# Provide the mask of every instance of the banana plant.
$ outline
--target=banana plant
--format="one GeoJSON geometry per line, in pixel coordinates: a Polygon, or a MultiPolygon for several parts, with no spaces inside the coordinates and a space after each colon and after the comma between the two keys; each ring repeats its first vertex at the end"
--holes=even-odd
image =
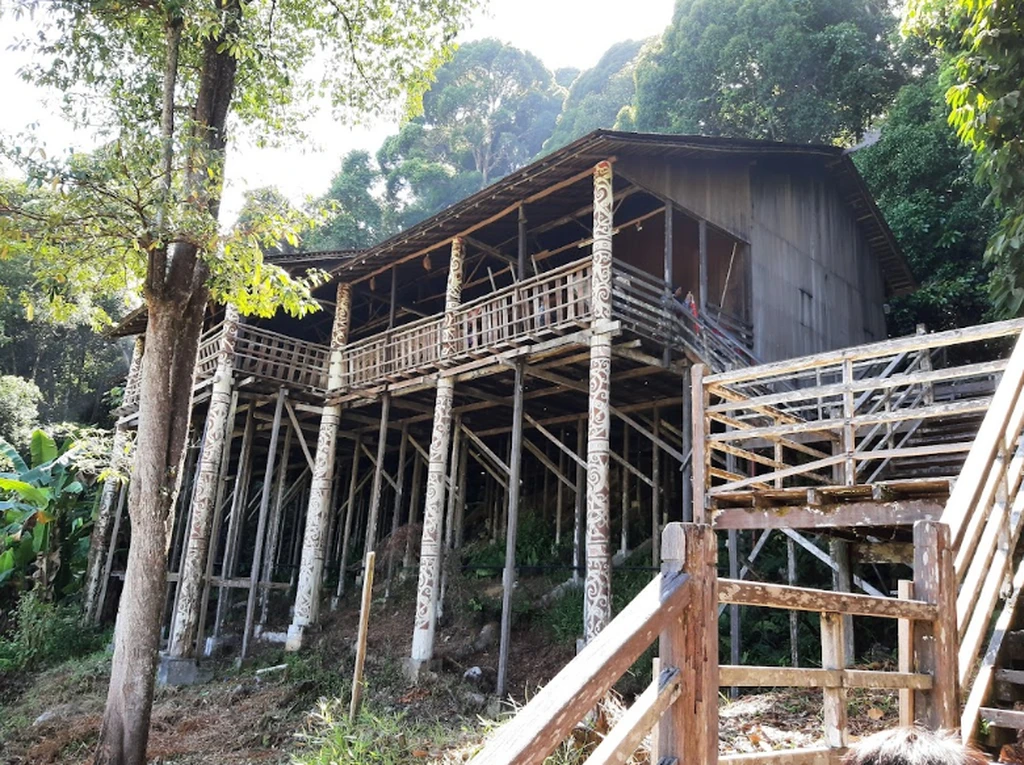
{"type": "Polygon", "coordinates": [[[22,585],[33,580],[44,598],[72,592],[77,584],[76,572],[87,554],[91,515],[84,486],[74,465],[75,443],[67,440],[59,449],[53,438],[38,428],[31,436],[29,465],[9,442],[0,439],[0,453],[12,467],[14,471],[0,473],[0,585],[22,585]]]}

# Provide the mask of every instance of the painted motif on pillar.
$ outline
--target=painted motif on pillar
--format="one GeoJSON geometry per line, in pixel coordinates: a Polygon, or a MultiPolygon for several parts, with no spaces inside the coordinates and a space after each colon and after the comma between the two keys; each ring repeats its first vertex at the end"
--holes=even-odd
{"type": "Polygon", "coordinates": [[[443,378],[438,382],[431,440],[425,498],[415,626],[416,630],[430,630],[432,622],[431,610],[438,581],[440,562],[445,488],[444,484],[451,424],[453,385],[451,378],[443,378]]]}
{"type": "Polygon", "coordinates": [[[463,275],[464,245],[461,239],[457,238],[452,241],[450,262],[446,286],[446,303],[442,326],[441,349],[442,357],[448,357],[456,355],[459,349],[459,337],[455,311],[461,301],[463,275]]]}
{"type": "Polygon", "coordinates": [[[610,520],[610,407],[609,400],[611,369],[611,338],[605,333],[592,338],[589,385],[586,529],[585,634],[588,641],[611,621],[610,550],[611,525],[610,520]]]}
{"type": "Polygon", "coordinates": [[[351,321],[351,296],[352,292],[351,285],[345,282],[341,282],[337,285],[336,294],[335,319],[332,326],[331,343],[331,348],[341,348],[347,344],[351,321]]]}
{"type": "Polygon", "coordinates": [[[593,191],[594,199],[593,214],[592,275],[593,317],[596,322],[610,321],[612,317],[611,303],[612,295],[612,246],[613,224],[613,203],[612,164],[607,161],[602,161],[595,166],[593,178],[593,191]]]}

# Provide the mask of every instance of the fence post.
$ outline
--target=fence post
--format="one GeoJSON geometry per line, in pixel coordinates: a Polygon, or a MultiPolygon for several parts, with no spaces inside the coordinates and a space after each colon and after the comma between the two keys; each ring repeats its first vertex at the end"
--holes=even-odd
{"type": "Polygon", "coordinates": [[[709,525],[669,523],[662,533],[662,574],[684,571],[690,575],[693,599],[680,620],[662,633],[659,645],[659,664],[662,672],[674,667],[680,671],[683,691],[675,703],[666,711],[659,724],[657,750],[660,757],[698,765],[716,765],[718,756],[718,637],[717,545],[714,533],[709,525]]]}
{"type": "MultiPolygon", "coordinates": [[[[827,685],[823,690],[823,723],[825,743],[830,749],[844,749],[848,742],[848,728],[847,689],[840,683],[835,685],[827,685]]],[[[823,612],[821,616],[821,666],[825,670],[845,671],[846,665],[845,620],[843,614],[832,612],[823,612]]]]}
{"type": "MultiPolygon", "coordinates": [[[[898,622],[898,672],[910,673],[914,671],[913,656],[913,621],[901,618],[898,622]]],[[[910,689],[899,689],[899,708],[900,726],[905,727],[911,727],[914,723],[914,692],[910,689]]],[[[914,594],[912,581],[901,579],[898,583],[898,598],[903,599],[912,599],[914,594]]]]}
{"type": "Polygon", "coordinates": [[[706,435],[709,430],[705,414],[707,399],[703,383],[706,367],[702,364],[693,364],[691,371],[692,399],[692,427],[693,431],[691,461],[693,492],[693,505],[692,520],[698,523],[707,523],[706,510],[708,456],[706,452],[706,435]]]}
{"type": "Polygon", "coordinates": [[[950,544],[950,530],[947,525],[936,521],[917,521],[914,526],[914,578],[913,591],[915,599],[934,604],[939,608],[936,622],[915,621],[913,631],[916,672],[932,675],[932,690],[915,692],[914,707],[916,722],[932,729],[956,730],[959,726],[959,716],[956,596],[957,592],[954,568],[954,554],[950,544]]]}

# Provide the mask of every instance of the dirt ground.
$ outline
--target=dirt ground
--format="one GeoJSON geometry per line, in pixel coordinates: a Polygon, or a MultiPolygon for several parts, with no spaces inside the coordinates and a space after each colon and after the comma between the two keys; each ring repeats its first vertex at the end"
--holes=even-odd
{"type": "MultiPolygon", "coordinates": [[[[325,615],[322,629],[313,635],[309,651],[287,657],[279,647],[260,645],[257,655],[240,668],[229,657],[211,664],[212,678],[200,686],[158,689],[154,703],[149,750],[150,762],[186,765],[241,765],[249,763],[286,763],[303,748],[303,733],[322,699],[348,699],[358,615],[354,596],[341,610],[325,615]],[[287,668],[257,677],[256,669],[283,665],[287,668]]],[[[401,673],[401,661],[407,654],[413,626],[412,593],[407,589],[385,603],[374,601],[368,645],[366,705],[376,713],[405,713],[408,719],[436,724],[438,733],[430,748],[414,752],[414,762],[453,762],[468,758],[482,738],[488,722],[513,708],[485,698],[497,666],[497,639],[478,652],[469,647],[479,637],[487,616],[470,608],[457,609],[462,616],[438,627],[436,677],[416,687],[408,684],[401,673]],[[474,665],[483,671],[483,687],[463,679],[463,672],[474,665]]],[[[3,765],[88,764],[96,740],[109,674],[109,655],[95,654],[37,674],[0,680],[0,761],[3,765]]],[[[723,696],[721,703],[722,752],[753,752],[820,744],[821,692],[800,689],[748,695],[731,702],[723,696]]],[[[510,654],[510,693],[520,703],[530,697],[573,657],[574,646],[554,640],[552,634],[528,618],[516,624],[510,654]]],[[[895,692],[852,692],[850,708],[851,731],[857,736],[897,724],[895,692]]]]}

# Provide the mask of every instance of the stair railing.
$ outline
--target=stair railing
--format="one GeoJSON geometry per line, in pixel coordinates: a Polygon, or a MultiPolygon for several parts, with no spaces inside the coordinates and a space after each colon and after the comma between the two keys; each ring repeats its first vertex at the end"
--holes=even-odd
{"type": "MultiPolygon", "coordinates": [[[[959,588],[956,599],[959,648],[958,659],[960,683],[965,684],[974,672],[980,652],[1000,602],[1004,584],[1012,572],[1014,556],[1024,525],[1024,492],[1020,491],[1024,472],[1024,445],[1021,440],[1024,421],[1024,335],[1017,342],[940,520],[949,526],[955,557],[954,567],[959,588]]],[[[982,706],[991,686],[996,661],[1009,623],[1000,617],[990,638],[961,717],[961,731],[966,740],[974,735],[982,706]]],[[[1014,576],[1013,605],[1016,600],[1024,575],[1024,565],[1014,576]]]]}

